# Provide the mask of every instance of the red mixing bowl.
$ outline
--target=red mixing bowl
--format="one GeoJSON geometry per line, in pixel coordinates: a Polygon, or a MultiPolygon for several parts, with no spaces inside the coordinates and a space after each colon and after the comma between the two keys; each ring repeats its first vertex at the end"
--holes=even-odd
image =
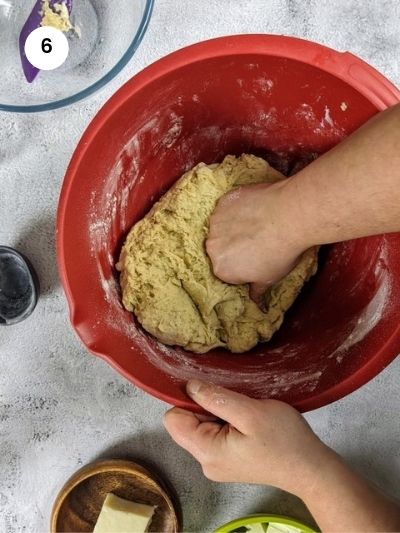
{"type": "Polygon", "coordinates": [[[317,44],[287,37],[263,35],[242,35],[216,39],[187,47],[156,62],[131,79],[108,101],[88,127],[72,158],[62,188],[57,221],[57,246],[60,274],[69,303],[72,323],[82,341],[91,352],[102,357],[129,380],[153,395],[169,403],[193,410],[198,409],[185,394],[185,383],[189,378],[200,377],[258,398],[277,398],[288,402],[303,411],[325,405],[353,391],[379,373],[400,352],[400,234],[384,235],[337,244],[321,250],[319,273],[308,283],[273,340],[241,355],[235,355],[221,349],[198,355],[162,345],[140,328],[132,315],[122,308],[115,263],[128,230],[174,182],[182,173],[201,161],[208,163],[219,161],[227,154],[255,153],[266,157],[286,173],[294,170],[298,160],[306,160],[329,149],[379,111],[400,101],[400,92],[373,68],[349,53],[340,53],[317,44]]]}

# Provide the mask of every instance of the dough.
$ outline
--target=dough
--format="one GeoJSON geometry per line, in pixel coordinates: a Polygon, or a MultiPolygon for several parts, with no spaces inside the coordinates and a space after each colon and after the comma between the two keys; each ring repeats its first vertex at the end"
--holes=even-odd
{"type": "Polygon", "coordinates": [[[122,249],[119,261],[116,266],[121,273],[120,279],[123,303],[126,309],[134,312],[141,326],[165,344],[181,346],[193,352],[202,353],[216,347],[224,347],[233,352],[240,353],[249,350],[260,341],[267,341],[281,325],[285,312],[292,304],[305,282],[315,273],[317,266],[317,250],[313,248],[305,252],[300,262],[290,274],[270,289],[266,295],[266,312],[262,312],[249,296],[248,285],[232,285],[224,283],[215,277],[205,249],[209,218],[221,196],[237,186],[263,182],[272,183],[285,177],[260,158],[251,155],[227,156],[221,164],[206,165],[201,163],[181,177],[144,218],[133,226],[122,249]]]}
{"type": "Polygon", "coordinates": [[[68,9],[64,3],[54,3],[51,7],[49,1],[50,0],[43,0],[42,15],[41,26],[51,26],[64,32],[67,32],[74,29],[72,24],[70,20],[69,13],[68,9]]]}

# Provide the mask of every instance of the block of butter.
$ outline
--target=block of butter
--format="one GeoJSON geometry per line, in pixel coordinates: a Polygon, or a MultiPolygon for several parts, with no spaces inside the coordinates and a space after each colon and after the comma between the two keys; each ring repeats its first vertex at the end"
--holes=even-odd
{"type": "Polygon", "coordinates": [[[156,507],[125,500],[109,492],[106,497],[94,529],[94,533],[145,533],[148,529],[150,523],[156,507]]]}

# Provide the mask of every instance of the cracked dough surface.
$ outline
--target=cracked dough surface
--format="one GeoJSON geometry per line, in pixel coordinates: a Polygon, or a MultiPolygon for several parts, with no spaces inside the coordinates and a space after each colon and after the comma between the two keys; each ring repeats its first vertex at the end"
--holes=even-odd
{"type": "Polygon", "coordinates": [[[303,285],[315,272],[317,267],[317,249],[307,250],[298,265],[281,281],[273,286],[266,295],[266,312],[262,312],[250,298],[247,285],[232,285],[224,283],[214,276],[205,248],[209,218],[221,196],[238,186],[265,182],[270,183],[285,178],[262,159],[249,154],[239,157],[227,156],[221,164],[206,165],[201,163],[182,176],[154,206],[146,216],[132,227],[123,246],[117,268],[121,273],[120,279],[124,307],[135,314],[142,327],[165,344],[181,346],[190,351],[202,353],[216,347],[224,347],[233,352],[240,353],[249,350],[259,342],[269,340],[282,323],[285,311],[292,305],[303,285]]]}

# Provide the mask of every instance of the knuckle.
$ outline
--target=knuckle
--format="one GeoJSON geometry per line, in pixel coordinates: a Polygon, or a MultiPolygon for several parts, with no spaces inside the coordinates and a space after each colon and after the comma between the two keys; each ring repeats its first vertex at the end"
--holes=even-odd
{"type": "Polygon", "coordinates": [[[213,270],[214,274],[218,277],[220,277],[223,275],[224,271],[223,267],[220,262],[215,262],[214,260],[213,266],[213,270]]]}
{"type": "Polygon", "coordinates": [[[215,276],[224,281],[228,283],[235,283],[236,277],[235,273],[232,270],[227,263],[227,259],[218,255],[215,254],[211,254],[212,261],[213,265],[213,272],[215,276]]]}
{"type": "Polygon", "coordinates": [[[215,240],[211,237],[209,237],[206,241],[205,245],[206,247],[207,253],[212,256],[215,249],[215,240]]]}

